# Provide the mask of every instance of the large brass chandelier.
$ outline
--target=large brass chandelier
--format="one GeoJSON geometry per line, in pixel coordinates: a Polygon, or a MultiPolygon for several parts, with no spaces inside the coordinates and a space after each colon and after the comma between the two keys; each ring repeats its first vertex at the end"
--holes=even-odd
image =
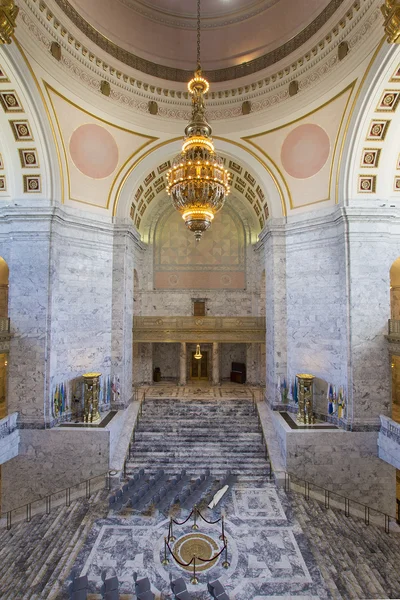
{"type": "Polygon", "coordinates": [[[230,190],[229,172],[225,169],[223,159],[215,153],[213,141],[211,137],[212,130],[205,117],[204,95],[209,91],[209,83],[203,76],[200,63],[200,0],[197,1],[197,69],[188,84],[188,89],[192,97],[192,117],[185,130],[185,136],[180,154],[173,160],[172,167],[167,174],[167,192],[171,196],[174,207],[181,213],[186,225],[194,234],[197,242],[201,239],[202,233],[209,228],[216,213],[221,209],[230,190]]]}

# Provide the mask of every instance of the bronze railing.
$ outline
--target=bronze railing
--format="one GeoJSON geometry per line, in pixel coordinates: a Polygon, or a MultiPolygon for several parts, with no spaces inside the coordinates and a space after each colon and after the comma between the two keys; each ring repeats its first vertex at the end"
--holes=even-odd
{"type": "Polygon", "coordinates": [[[0,335],[9,335],[10,333],[10,319],[7,317],[0,317],[0,335]]]}
{"type": "Polygon", "coordinates": [[[12,528],[13,516],[18,517],[22,517],[25,513],[27,522],[31,521],[32,515],[40,514],[44,511],[49,515],[52,507],[56,504],[58,506],[65,501],[65,506],[70,508],[72,499],[77,499],[84,496],[89,500],[91,496],[94,488],[101,489],[101,483],[106,489],[111,490],[111,480],[110,471],[98,475],[71,486],[62,489],[39,498],[33,501],[0,513],[1,518],[6,517],[6,526],[8,530],[12,528]]]}
{"type": "Polygon", "coordinates": [[[388,335],[391,335],[400,336],[400,320],[394,319],[389,319],[388,322],[388,335]]]}

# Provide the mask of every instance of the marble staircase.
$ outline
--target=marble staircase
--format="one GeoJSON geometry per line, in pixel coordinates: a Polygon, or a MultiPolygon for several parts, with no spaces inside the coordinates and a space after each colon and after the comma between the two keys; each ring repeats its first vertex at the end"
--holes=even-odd
{"type": "Polygon", "coordinates": [[[268,477],[270,472],[263,443],[257,415],[251,400],[247,399],[233,400],[182,400],[161,398],[163,399],[146,400],[143,409],[143,413],[136,431],[130,459],[127,463],[127,476],[143,467],[147,473],[154,474],[160,467],[168,474],[174,475],[184,469],[193,477],[198,477],[208,467],[213,475],[218,478],[225,475],[228,470],[242,477],[268,477]]]}
{"type": "Polygon", "coordinates": [[[108,509],[107,502],[108,490],[101,490],[94,493],[90,499],[82,498],[73,500],[70,507],[62,506],[54,507],[49,514],[35,515],[29,523],[22,521],[14,524],[10,530],[0,528],[0,600],[54,600],[65,597],[62,591],[63,583],[71,571],[72,565],[95,521],[106,516],[108,509]]]}
{"type": "Polygon", "coordinates": [[[296,519],[301,527],[320,570],[325,583],[333,599],[365,599],[400,598],[400,571],[399,567],[400,551],[400,534],[398,529],[386,535],[383,527],[373,525],[365,526],[362,518],[346,517],[343,511],[335,509],[326,509],[322,503],[312,499],[306,500],[301,493],[289,492],[287,496],[296,519]]]}

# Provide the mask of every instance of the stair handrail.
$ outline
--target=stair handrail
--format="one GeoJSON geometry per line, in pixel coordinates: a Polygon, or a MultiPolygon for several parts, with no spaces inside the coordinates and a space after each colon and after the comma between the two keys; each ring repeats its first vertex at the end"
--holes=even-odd
{"type": "MultiPolygon", "coordinates": [[[[350,516],[350,502],[354,505],[361,506],[364,510],[364,521],[365,525],[370,525],[370,512],[373,512],[384,517],[385,531],[388,535],[390,532],[390,521],[392,520],[399,524],[400,524],[400,506],[397,502],[397,517],[385,512],[348,497],[342,494],[315,483],[302,478],[295,474],[284,470],[285,478],[285,492],[290,491],[291,478],[300,482],[304,485],[304,496],[307,501],[310,497],[310,485],[324,492],[324,505],[326,509],[330,508],[331,493],[332,494],[344,500],[345,514],[346,518],[350,516]]],[[[355,516],[361,518],[357,513],[355,516]]]]}
{"type": "MultiPolygon", "coordinates": [[[[32,505],[40,502],[45,501],[46,510],[47,514],[50,514],[51,506],[51,497],[65,493],[65,502],[67,507],[69,507],[71,503],[71,489],[85,486],[85,491],[81,494],[85,493],[87,500],[91,497],[90,487],[93,480],[105,477],[106,485],[106,489],[111,490],[111,479],[114,472],[113,470],[107,470],[107,471],[86,479],[74,484],[42,496],[32,501],[10,509],[6,511],[0,511],[0,519],[6,517],[7,519],[7,530],[11,529],[12,523],[12,513],[25,509],[26,511],[26,521],[30,522],[32,515],[32,505]]],[[[127,456],[129,456],[131,451],[131,445],[136,427],[142,414],[142,410],[145,397],[145,392],[144,392],[136,418],[124,463],[124,475],[126,475],[126,466],[127,456]]]]}
{"type": "Polygon", "coordinates": [[[71,489],[85,485],[85,489],[79,497],[85,493],[86,499],[90,499],[91,495],[91,482],[96,479],[105,477],[105,489],[111,490],[111,476],[112,471],[109,470],[87,479],[83,480],[78,483],[63,488],[49,494],[46,494],[32,501],[10,509],[9,510],[0,512],[0,518],[7,517],[7,530],[11,529],[12,523],[12,513],[25,509],[26,511],[26,522],[30,522],[32,517],[32,505],[40,502],[45,501],[46,514],[50,514],[51,510],[51,500],[53,496],[65,493],[65,506],[68,507],[71,505],[71,489]]]}
{"type": "MultiPolygon", "coordinates": [[[[139,421],[142,416],[143,410],[143,405],[145,401],[146,396],[146,392],[144,390],[143,395],[141,400],[139,399],[139,407],[132,430],[131,436],[129,442],[127,452],[126,450],[123,466],[123,476],[126,480],[126,466],[128,461],[131,457],[132,448],[135,438],[135,433],[137,428],[139,424],[139,421]]],[[[137,396],[139,397],[139,392],[137,396]]]]}

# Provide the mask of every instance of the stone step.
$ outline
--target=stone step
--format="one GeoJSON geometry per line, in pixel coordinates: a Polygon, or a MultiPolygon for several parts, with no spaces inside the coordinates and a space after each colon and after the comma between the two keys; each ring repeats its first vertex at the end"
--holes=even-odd
{"type": "MultiPolygon", "coordinates": [[[[180,441],[175,444],[171,444],[168,440],[168,443],[162,444],[156,444],[152,445],[147,442],[135,442],[135,455],[139,452],[150,452],[154,453],[161,452],[172,452],[176,451],[200,453],[200,452],[204,452],[204,445],[197,442],[191,441],[184,442],[180,441]]],[[[209,454],[216,455],[220,452],[234,454],[246,454],[260,453],[264,452],[264,447],[261,443],[251,444],[247,444],[242,448],[237,444],[229,444],[222,442],[218,443],[214,442],[206,445],[209,451],[209,454]]]]}

